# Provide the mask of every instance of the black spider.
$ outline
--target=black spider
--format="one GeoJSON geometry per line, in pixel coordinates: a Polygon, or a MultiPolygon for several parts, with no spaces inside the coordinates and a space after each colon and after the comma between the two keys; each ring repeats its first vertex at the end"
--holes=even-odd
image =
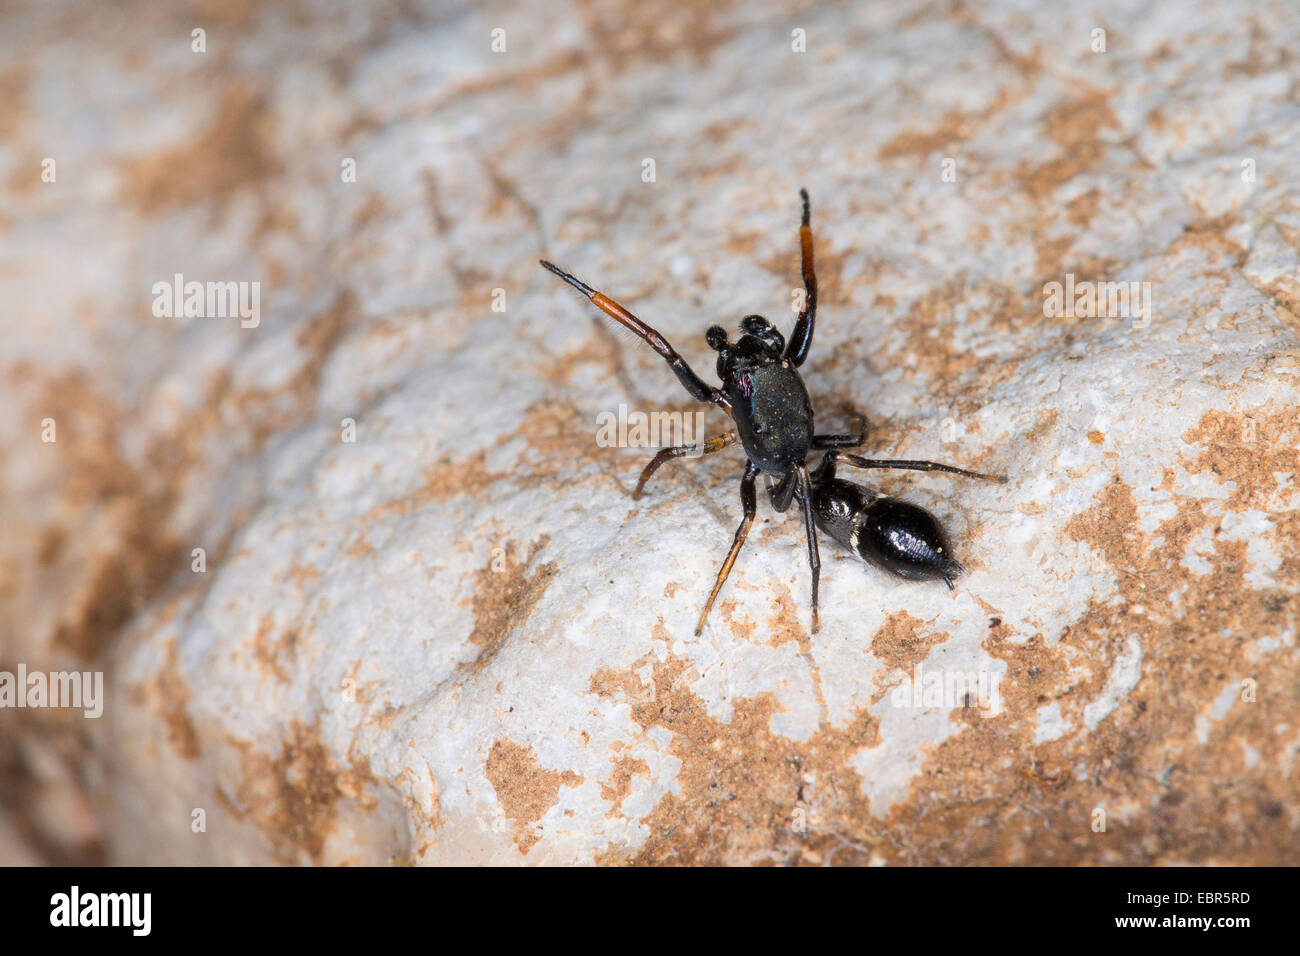
{"type": "MultiPolygon", "coordinates": [[[[944,529],[928,511],[836,477],[839,461],[856,467],[942,471],[974,478],[1005,482],[1005,477],[973,472],[932,461],[869,459],[839,451],[860,446],[866,439],[865,428],[856,435],[816,435],[809,396],[798,370],[807,357],[812,343],[817,296],[808,193],[801,189],[802,217],[800,232],[802,271],[806,297],[789,342],[761,315],[748,315],[740,321],[740,338],[732,344],[723,328],[715,325],[706,330],[707,344],[718,353],[716,369],[723,387],[711,387],[698,376],[664,338],[621,305],[544,259],[540,264],[586,295],[597,307],[639,336],[666,360],[688,392],[697,400],[721,406],[731,417],[736,428],[703,443],[703,454],[713,453],[740,441],[748,458],[739,491],[744,515],[697,624],[699,634],[748,534],[756,512],[755,479],[763,471],[776,480],[769,493],[772,506],[782,514],[798,499],[803,509],[812,582],[812,629],[817,630],[820,561],[814,525],[870,562],[908,579],[943,579],[952,589],[953,579],[964,569],[951,555],[944,529]],[[806,463],[809,451],[827,451],[811,474],[806,463]]],[[[648,479],[664,461],[700,451],[700,445],[662,448],[643,470],[633,495],[639,497],[648,479]]]]}

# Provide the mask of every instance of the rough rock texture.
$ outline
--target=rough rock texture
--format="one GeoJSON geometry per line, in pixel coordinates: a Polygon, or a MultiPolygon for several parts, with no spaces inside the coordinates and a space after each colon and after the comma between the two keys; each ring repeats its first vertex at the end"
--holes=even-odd
{"type": "Polygon", "coordinates": [[[0,24],[0,288],[5,324],[0,379],[0,668],[103,668],[108,700],[98,721],[55,710],[0,710],[0,851],[4,858],[223,863],[1298,863],[1300,382],[1300,107],[1295,6],[1275,3],[935,4],[499,4],[31,4],[0,24]],[[762,311],[790,328],[799,185],[812,191],[822,302],[807,379],[825,431],[871,419],[871,454],[938,458],[1011,476],[1002,488],[938,476],[878,473],[879,486],[927,506],[947,523],[968,572],[956,590],[889,579],[824,540],[821,630],[811,635],[801,522],[760,502],[760,519],[704,634],[692,626],[738,520],[739,451],[667,465],[638,503],[628,495],[648,450],[599,447],[599,412],[696,410],[659,359],[535,265],[546,254],[623,300],[711,375],[703,328],[762,311]],[[261,320],[155,318],[151,287],[174,276],[261,283],[261,320]],[[1073,280],[1150,283],[1150,317],[1045,315],[1045,288],[1073,280]],[[927,696],[928,675],[974,675],[990,693],[927,696]]]}

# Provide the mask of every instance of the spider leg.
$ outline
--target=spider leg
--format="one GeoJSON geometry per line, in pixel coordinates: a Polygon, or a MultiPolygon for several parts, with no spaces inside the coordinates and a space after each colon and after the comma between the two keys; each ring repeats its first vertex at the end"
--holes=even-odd
{"type": "Polygon", "coordinates": [[[802,211],[800,239],[802,276],[806,293],[804,307],[798,317],[785,351],[785,357],[797,367],[802,365],[810,349],[813,337],[817,296],[817,283],[814,266],[812,234],[810,224],[810,201],[806,189],[801,189],[802,211]]]}
{"type": "Polygon", "coordinates": [[[832,450],[823,456],[811,476],[815,483],[826,483],[831,481],[835,478],[838,453],[832,450]]]}
{"type": "Polygon", "coordinates": [[[720,570],[705,606],[699,618],[695,632],[696,636],[701,633],[710,610],[721,588],[729,576],[736,559],[745,541],[756,514],[755,478],[759,469],[749,460],[740,485],[740,494],[744,516],[736,531],[732,546],[720,570]]]}
{"type": "Polygon", "coordinates": [[[1008,480],[1006,476],[980,473],[959,468],[955,466],[925,460],[871,459],[848,454],[835,456],[842,462],[862,469],[896,469],[926,471],[939,471],[976,479],[992,481],[1005,484],[1008,480]]]}
{"type": "Polygon", "coordinates": [[[737,433],[733,430],[722,435],[706,440],[702,446],[698,444],[673,446],[662,448],[644,468],[632,495],[632,499],[639,499],[646,484],[655,471],[666,461],[690,455],[692,451],[702,448],[697,457],[714,453],[738,441],[737,433]]]}
{"type": "Polygon", "coordinates": [[[804,520],[807,539],[812,588],[812,632],[816,633],[818,629],[818,598],[820,567],[820,561],[813,507],[811,480],[805,464],[799,464],[796,468],[798,491],[803,504],[804,520]]]}
{"type": "Polygon", "coordinates": [[[818,435],[813,437],[810,450],[819,450],[853,448],[857,447],[865,442],[867,433],[865,429],[857,434],[838,434],[818,435]]]}
{"type": "Polygon", "coordinates": [[[718,405],[730,411],[730,404],[720,390],[705,383],[689,366],[661,334],[646,324],[617,302],[546,260],[539,260],[542,266],[559,277],[589,298],[593,304],[644,340],[667,362],[688,392],[697,400],[718,405]]]}
{"type": "MultiPolygon", "coordinates": [[[[813,514],[812,480],[804,463],[793,465],[769,492],[772,506],[779,513],[786,513],[796,495],[801,501],[809,554],[809,565],[812,576],[812,610],[813,616],[812,629],[815,634],[818,628],[818,597],[820,561],[813,514]]],[[[819,480],[828,466],[833,476],[834,462],[827,465],[824,459],[819,469],[819,480]]],[[[825,457],[829,458],[835,453],[831,452],[825,457]]]]}

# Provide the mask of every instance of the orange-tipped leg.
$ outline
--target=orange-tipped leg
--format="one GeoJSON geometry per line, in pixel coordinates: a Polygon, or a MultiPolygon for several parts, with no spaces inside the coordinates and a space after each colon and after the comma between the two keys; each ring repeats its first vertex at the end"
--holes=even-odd
{"type": "Polygon", "coordinates": [[[741,481],[740,492],[744,516],[737,530],[730,550],[720,570],[705,606],[699,618],[695,634],[699,635],[703,629],[710,610],[719,592],[729,575],[748,534],[756,513],[755,479],[759,470],[750,462],[747,466],[741,481]]]}
{"type": "Polygon", "coordinates": [[[682,384],[693,397],[701,401],[729,407],[727,400],[720,390],[704,383],[660,333],[646,324],[617,302],[546,260],[539,260],[543,267],[559,277],[579,291],[601,310],[644,340],[668,363],[682,384]]]}

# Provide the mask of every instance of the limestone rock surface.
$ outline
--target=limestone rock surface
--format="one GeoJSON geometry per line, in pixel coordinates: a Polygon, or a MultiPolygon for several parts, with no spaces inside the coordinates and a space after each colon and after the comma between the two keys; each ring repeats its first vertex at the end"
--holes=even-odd
{"type": "MultiPolygon", "coordinates": [[[[26,5],[0,26],[0,285],[4,324],[0,385],[0,668],[102,669],[106,704],[98,720],[52,710],[0,710],[0,845],[10,861],[98,859],[119,863],[488,864],[719,863],[1299,863],[1300,493],[1300,185],[1299,21],[1286,0],[1041,7],[1000,0],[984,4],[572,3],[26,5]],[[887,578],[823,538],[821,629],[811,634],[803,525],[766,503],[703,635],[693,625],[739,519],[739,451],[667,464],[637,502],[629,494],[650,451],[598,443],[600,414],[698,411],[660,359],[536,265],[551,258],[628,305],[712,379],[704,328],[759,311],[790,329],[800,186],[811,191],[821,300],[807,380],[822,431],[848,431],[865,414],[872,456],[938,459],[1011,477],[1004,487],[931,474],[875,473],[870,482],[939,515],[968,571],[955,590],[887,578]],[[156,316],[156,288],[174,278],[258,284],[258,319],[156,316]],[[1068,310],[1051,308],[1055,283],[1078,292],[1068,310]]],[[[707,435],[729,426],[710,408],[707,435]]]]}

